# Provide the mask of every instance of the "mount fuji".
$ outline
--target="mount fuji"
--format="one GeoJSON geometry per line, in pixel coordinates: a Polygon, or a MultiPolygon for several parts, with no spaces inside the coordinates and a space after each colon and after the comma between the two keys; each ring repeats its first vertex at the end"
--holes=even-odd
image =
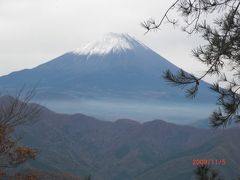
{"type": "MultiPolygon", "coordinates": [[[[10,92],[21,88],[24,84],[30,87],[37,84],[37,99],[41,99],[49,107],[59,111],[69,112],[80,111],[92,115],[98,115],[90,112],[94,111],[102,115],[110,114],[110,112],[114,112],[116,116],[111,116],[115,118],[122,118],[121,115],[126,118],[133,117],[128,114],[140,114],[141,109],[148,109],[146,104],[150,103],[160,104],[164,107],[179,107],[179,104],[195,104],[199,111],[199,104],[209,104],[213,99],[210,91],[207,83],[202,82],[197,99],[191,102],[184,97],[184,92],[176,88],[170,87],[161,77],[163,72],[167,69],[176,72],[178,68],[142,43],[127,34],[122,34],[110,33],[105,35],[100,39],[89,43],[73,51],[64,54],[46,63],[40,65],[32,69],[27,69],[15,72],[5,76],[0,77],[0,86],[10,92]],[[115,102],[122,103],[121,107],[117,106],[115,102]],[[143,104],[141,108],[137,107],[136,104],[143,104]],[[108,111],[98,110],[102,108],[108,109],[108,111]],[[59,106],[60,102],[64,102],[62,106],[59,106]],[[103,101],[111,104],[102,103],[103,101]],[[128,113],[123,111],[127,109],[128,113]]],[[[145,118],[152,118],[163,117],[171,120],[171,117],[157,116],[150,117],[146,115],[145,118]]],[[[150,112],[148,114],[155,114],[150,112]]]]}

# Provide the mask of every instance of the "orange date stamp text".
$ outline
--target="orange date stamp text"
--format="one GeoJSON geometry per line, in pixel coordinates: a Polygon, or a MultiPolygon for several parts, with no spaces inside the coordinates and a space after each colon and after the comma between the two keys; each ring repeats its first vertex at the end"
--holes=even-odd
{"type": "Polygon", "coordinates": [[[226,165],[226,160],[224,159],[194,159],[192,160],[192,164],[193,166],[206,165],[214,165],[221,166],[226,165]]]}

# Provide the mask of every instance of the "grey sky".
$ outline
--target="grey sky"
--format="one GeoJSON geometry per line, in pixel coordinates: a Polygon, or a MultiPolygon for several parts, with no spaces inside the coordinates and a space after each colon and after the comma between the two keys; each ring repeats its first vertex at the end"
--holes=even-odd
{"type": "Polygon", "coordinates": [[[203,70],[199,65],[191,56],[191,49],[199,43],[195,37],[190,37],[176,28],[166,24],[162,26],[162,30],[157,32],[151,32],[144,36],[144,29],[140,26],[140,22],[149,18],[154,18],[158,19],[163,15],[165,11],[173,1],[155,0],[0,0],[0,47],[1,51],[0,56],[0,75],[8,74],[10,72],[26,68],[30,68],[50,60],[64,53],[75,49],[87,42],[98,38],[104,34],[109,32],[126,33],[133,36],[144,43],[155,51],[175,64],[191,72],[203,70]]]}

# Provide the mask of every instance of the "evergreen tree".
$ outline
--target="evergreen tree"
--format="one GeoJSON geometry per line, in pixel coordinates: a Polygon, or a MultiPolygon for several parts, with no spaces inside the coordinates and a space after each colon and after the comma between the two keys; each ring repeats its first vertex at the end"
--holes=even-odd
{"type": "Polygon", "coordinates": [[[213,112],[210,118],[211,125],[214,127],[226,126],[233,121],[236,122],[240,122],[239,108],[240,102],[240,98],[239,94],[240,90],[240,14],[239,10],[240,2],[239,0],[176,0],[169,8],[157,24],[156,20],[150,19],[142,23],[142,26],[148,31],[159,29],[163,22],[166,21],[175,25],[179,23],[179,20],[183,19],[182,28],[186,33],[192,34],[199,33],[206,43],[207,44],[201,45],[192,51],[192,52],[196,59],[203,63],[207,66],[208,70],[198,77],[187,73],[182,70],[175,74],[168,70],[167,69],[163,76],[170,84],[178,86],[184,86],[186,89],[186,95],[191,98],[195,97],[198,91],[198,88],[203,78],[208,75],[217,75],[217,80],[210,88],[218,94],[217,104],[218,106],[218,110],[213,112]],[[180,19],[175,19],[171,18],[170,13],[172,11],[177,11],[181,13],[180,19]],[[231,69],[231,75],[227,77],[223,71],[224,68],[231,69]],[[214,18],[217,14],[218,18],[214,18]]]}

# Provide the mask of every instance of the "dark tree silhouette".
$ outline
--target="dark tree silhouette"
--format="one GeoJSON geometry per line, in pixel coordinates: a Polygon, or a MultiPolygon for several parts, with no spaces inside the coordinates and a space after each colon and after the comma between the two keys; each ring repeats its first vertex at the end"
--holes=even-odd
{"type": "Polygon", "coordinates": [[[217,104],[218,106],[218,110],[213,112],[210,118],[210,120],[212,127],[218,127],[222,126],[225,127],[233,121],[237,123],[240,122],[239,108],[240,102],[240,98],[239,94],[240,90],[240,14],[239,10],[240,2],[239,0],[176,0],[169,8],[157,24],[156,20],[150,19],[140,24],[149,32],[152,30],[158,30],[164,21],[166,21],[175,25],[180,23],[183,30],[191,35],[197,33],[205,40],[206,44],[200,46],[192,51],[193,55],[201,62],[207,66],[207,71],[198,77],[187,73],[182,70],[175,74],[174,74],[167,69],[163,76],[167,81],[173,85],[182,86],[186,87],[186,95],[189,97],[194,97],[197,93],[200,82],[205,76],[210,75],[210,76],[214,75],[218,76],[217,80],[210,88],[218,94],[217,104]],[[178,11],[181,15],[179,19],[172,19],[170,13],[173,11],[178,11]],[[223,70],[225,68],[230,69],[231,75],[226,76],[223,70]],[[182,23],[181,20],[185,20],[182,23]]]}
{"type": "Polygon", "coordinates": [[[90,175],[84,178],[86,180],[91,180],[91,176],[90,175]]]}
{"type": "Polygon", "coordinates": [[[25,176],[8,174],[9,169],[15,168],[20,165],[31,159],[34,159],[38,150],[27,147],[19,145],[19,140],[14,133],[15,129],[20,125],[29,121],[38,114],[40,110],[37,105],[29,104],[34,94],[33,90],[28,92],[23,96],[23,90],[20,90],[15,97],[7,96],[2,96],[0,103],[0,179],[4,178],[13,179],[35,179],[34,176],[25,176]]]}
{"type": "Polygon", "coordinates": [[[196,180],[221,180],[217,171],[210,168],[209,166],[205,165],[201,165],[197,167],[195,171],[196,180]]]}

